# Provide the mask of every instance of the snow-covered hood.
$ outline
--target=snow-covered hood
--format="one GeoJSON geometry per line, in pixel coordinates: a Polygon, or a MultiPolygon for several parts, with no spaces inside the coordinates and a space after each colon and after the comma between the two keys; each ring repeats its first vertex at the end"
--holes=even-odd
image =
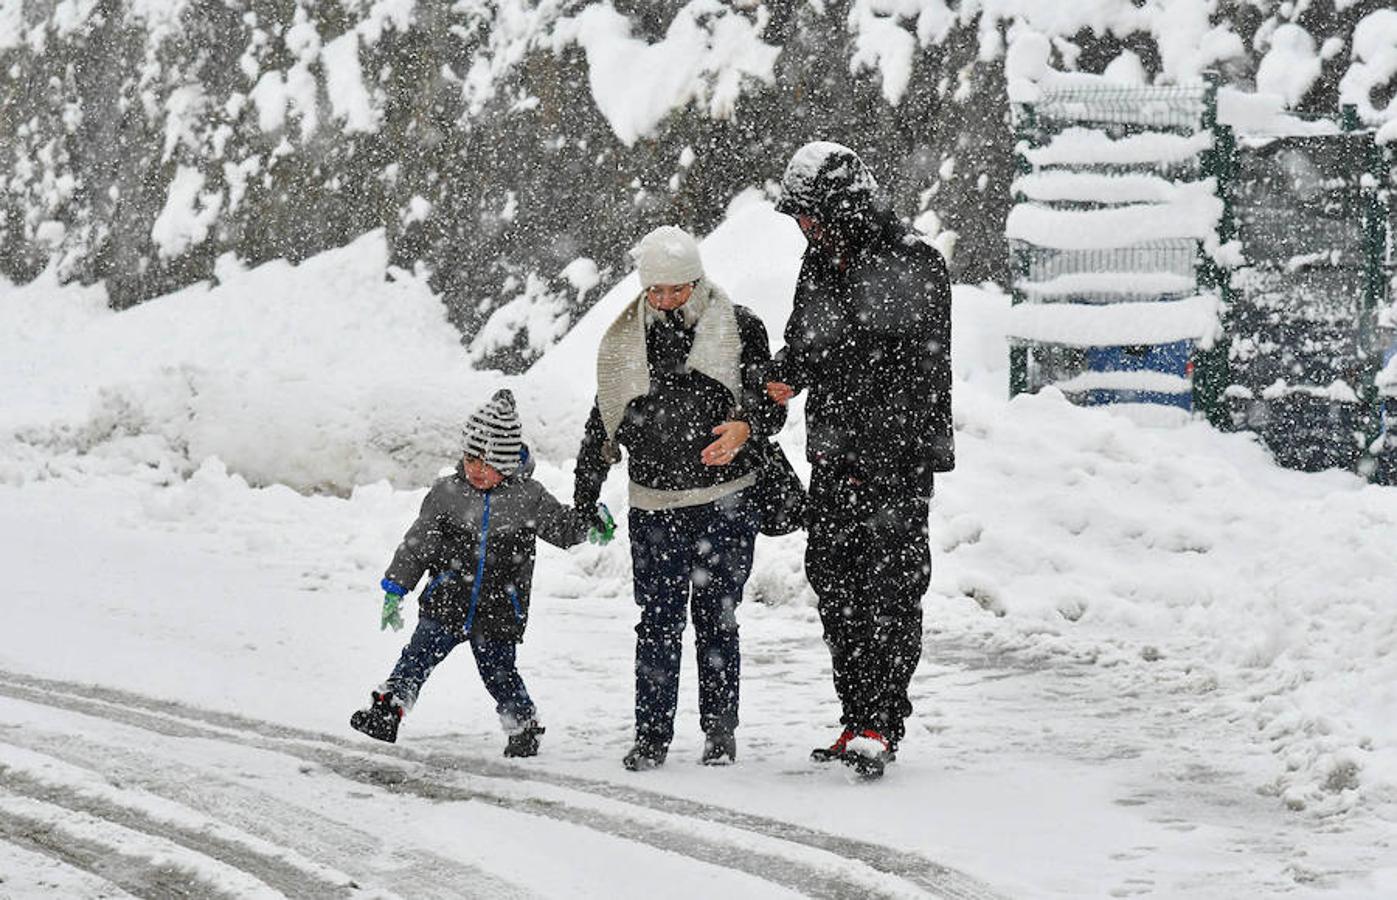
{"type": "Polygon", "coordinates": [[[827,224],[840,224],[865,218],[881,205],[880,191],[875,179],[859,155],[850,148],[834,142],[816,141],[804,145],[792,157],[782,177],[781,194],[776,206],[777,211],[791,215],[809,215],[827,224]]]}

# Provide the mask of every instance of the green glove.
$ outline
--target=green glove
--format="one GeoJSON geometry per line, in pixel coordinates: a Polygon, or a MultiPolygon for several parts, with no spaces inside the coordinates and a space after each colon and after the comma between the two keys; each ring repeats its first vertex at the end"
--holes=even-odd
{"type": "Polygon", "coordinates": [[[401,630],[404,625],[400,610],[402,596],[394,593],[385,593],[382,609],[380,631],[384,630],[391,625],[395,632],[401,630]]]}
{"type": "Polygon", "coordinates": [[[587,541],[602,547],[607,544],[615,537],[616,523],[608,508],[604,503],[598,502],[596,510],[593,516],[593,524],[588,532],[587,541]]]}

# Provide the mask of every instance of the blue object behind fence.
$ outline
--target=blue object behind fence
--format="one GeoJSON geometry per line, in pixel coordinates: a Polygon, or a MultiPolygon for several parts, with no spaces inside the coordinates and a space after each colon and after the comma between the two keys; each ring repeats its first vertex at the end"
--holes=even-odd
{"type": "MultiPolygon", "coordinates": [[[[1189,365],[1194,344],[1189,339],[1165,344],[1087,348],[1086,353],[1086,370],[1093,372],[1155,372],[1183,379],[1189,379],[1189,365]]],[[[1173,392],[1154,390],[1114,388],[1100,388],[1083,392],[1080,402],[1086,405],[1103,405],[1119,403],[1146,403],[1176,407],[1186,410],[1192,410],[1192,391],[1173,392]]]]}

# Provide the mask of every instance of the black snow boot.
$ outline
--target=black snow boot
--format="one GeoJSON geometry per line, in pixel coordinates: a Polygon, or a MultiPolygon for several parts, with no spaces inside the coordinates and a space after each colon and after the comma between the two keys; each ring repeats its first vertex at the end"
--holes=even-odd
{"type": "Polygon", "coordinates": [[[736,742],[734,732],[726,730],[715,730],[706,735],[700,763],[704,765],[729,765],[735,763],[736,749],[736,742]]]}
{"type": "Polygon", "coordinates": [[[514,758],[531,757],[536,756],[539,750],[539,736],[547,730],[536,722],[531,721],[520,731],[509,736],[503,753],[505,757],[514,758]]]}
{"type": "Polygon", "coordinates": [[[360,710],[353,713],[350,720],[351,727],[375,739],[390,743],[395,743],[403,712],[402,706],[394,700],[392,692],[383,692],[373,691],[372,696],[372,704],[368,709],[360,710]]]}
{"type": "Polygon", "coordinates": [[[643,771],[659,767],[665,762],[667,755],[667,746],[659,745],[638,739],[634,746],[623,758],[623,766],[629,771],[643,771]]]}
{"type": "Polygon", "coordinates": [[[848,742],[842,761],[851,768],[861,777],[867,779],[876,779],[883,775],[886,764],[895,760],[895,752],[890,741],[879,732],[871,729],[866,729],[848,742]]]}

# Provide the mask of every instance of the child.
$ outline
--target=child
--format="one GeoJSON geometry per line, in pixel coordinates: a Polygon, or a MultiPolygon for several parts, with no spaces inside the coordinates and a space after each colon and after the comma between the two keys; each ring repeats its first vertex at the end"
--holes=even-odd
{"type": "Polygon", "coordinates": [[[603,504],[591,516],[562,505],[542,485],[530,478],[533,469],[510,391],[502,390],[470,416],[464,430],[464,456],[454,475],[438,479],[425,498],[418,517],[399,546],[380,586],[386,591],[380,627],[402,628],[399,604],[425,573],[430,577],[419,597],[419,623],[388,679],[373,693],[371,707],[353,713],[351,727],[379,740],[395,742],[401,717],[412,707],[432,670],[459,644],[468,640],[482,679],[493,700],[508,737],[505,757],[536,756],[543,727],[515,664],[515,645],[523,640],[528,611],[537,536],[559,547],[569,547],[587,538],[602,545],[611,539],[615,526],[603,504]]]}

